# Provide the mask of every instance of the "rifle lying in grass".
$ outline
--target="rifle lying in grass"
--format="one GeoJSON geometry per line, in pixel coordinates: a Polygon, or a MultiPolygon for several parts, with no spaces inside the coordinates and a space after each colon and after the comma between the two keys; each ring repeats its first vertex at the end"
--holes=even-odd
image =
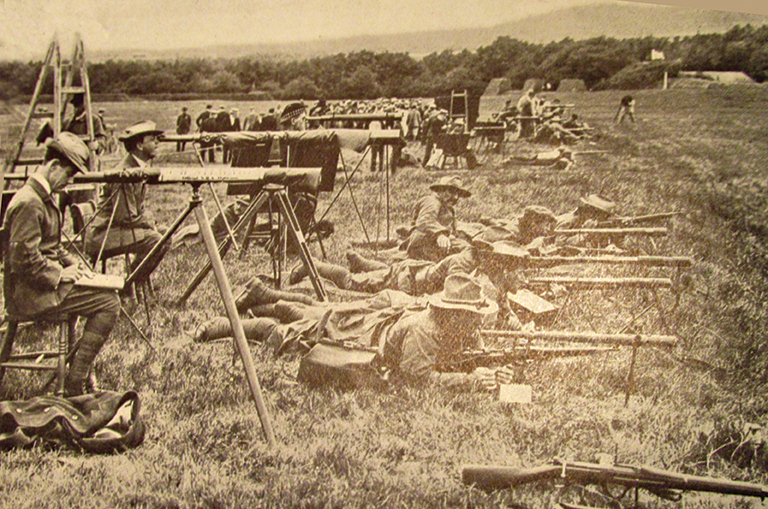
{"type": "Polygon", "coordinates": [[[744,482],[681,474],[649,467],[638,467],[627,465],[607,465],[578,462],[568,462],[556,458],[553,464],[526,469],[497,466],[470,465],[462,469],[462,480],[464,484],[472,485],[485,491],[512,488],[529,483],[551,480],[564,487],[572,485],[597,485],[602,493],[618,503],[631,489],[644,489],[655,495],[668,500],[679,501],[683,491],[696,491],[765,498],[768,497],[768,486],[744,482]],[[624,488],[616,495],[609,491],[610,486],[620,486],[624,488]]]}

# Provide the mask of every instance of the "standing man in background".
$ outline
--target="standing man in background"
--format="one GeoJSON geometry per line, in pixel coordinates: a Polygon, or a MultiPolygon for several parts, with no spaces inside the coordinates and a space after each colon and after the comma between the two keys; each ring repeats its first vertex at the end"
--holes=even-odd
{"type": "MultiPolygon", "coordinates": [[[[185,135],[189,133],[191,128],[191,116],[187,112],[187,106],[182,107],[182,113],[177,117],[176,126],[176,133],[180,135],[185,135]]],[[[177,141],[176,146],[176,152],[183,152],[185,148],[186,141],[177,141]]]]}
{"type": "Polygon", "coordinates": [[[630,95],[626,95],[621,99],[619,108],[614,119],[615,123],[620,124],[623,122],[625,116],[628,116],[630,120],[634,123],[635,122],[634,111],[635,102],[634,98],[630,95]]]}

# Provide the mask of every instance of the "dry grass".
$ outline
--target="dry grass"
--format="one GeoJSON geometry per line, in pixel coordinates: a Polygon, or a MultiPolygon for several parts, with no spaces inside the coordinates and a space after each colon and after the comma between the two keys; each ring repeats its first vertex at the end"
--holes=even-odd
{"type": "MultiPolygon", "coordinates": [[[[733,89],[636,93],[639,123],[614,127],[611,123],[621,92],[560,95],[563,102],[577,103],[580,115],[602,132],[593,148],[610,150],[609,155],[583,156],[568,174],[527,168],[498,170],[493,161],[474,172],[459,171],[474,195],[459,206],[462,217],[511,216],[530,203],[544,204],[559,213],[574,209],[580,196],[597,192],[618,201],[626,215],[681,210],[686,213],[670,222],[673,234],[658,247],[668,254],[694,256],[693,284],[674,316],[682,345],[670,353],[644,348],[638,353],[637,392],[624,407],[624,390],[630,353],[627,349],[599,356],[528,364],[520,378],[534,389],[534,403],[526,406],[505,405],[484,394],[449,393],[437,388],[394,387],[382,393],[365,390],[348,393],[308,389],[295,383],[297,359],[274,359],[255,345],[252,351],[280,444],[272,451],[265,446],[241,365],[228,342],[194,345],[189,334],[201,320],[223,313],[216,289],[207,280],[182,309],[171,304],[203,259],[200,246],[184,246],[170,254],[154,277],[159,299],[153,310],[153,342],[158,351],[151,351],[122,320],[97,361],[97,370],[107,389],[139,391],[149,432],[144,446],[115,457],[84,456],[68,451],[11,451],[0,455],[0,507],[209,507],[496,507],[518,502],[533,507],[552,507],[551,491],[533,487],[488,495],[461,485],[458,472],[464,462],[535,466],[556,456],[589,461],[599,452],[613,453],[619,461],[758,482],[768,482],[768,464],[763,445],[743,441],[745,423],[765,424],[766,324],[765,168],[768,156],[768,92],[733,89]]],[[[408,222],[408,205],[437,175],[408,167],[392,178],[391,225],[408,222]]],[[[346,191],[329,215],[337,231],[326,243],[330,260],[341,263],[349,242],[364,237],[346,191]]],[[[121,124],[148,117],[170,129],[179,103],[107,104],[108,115],[121,118],[121,124]]],[[[369,233],[376,232],[376,200],[382,184],[362,169],[353,184],[369,233]]],[[[588,317],[607,331],[616,331],[607,298],[620,306],[632,304],[630,296],[598,293],[581,298],[588,317]]],[[[173,186],[153,188],[149,198],[158,218],[167,224],[186,202],[189,190],[173,186]]],[[[225,262],[233,287],[244,283],[253,273],[269,273],[269,260],[255,247],[242,260],[230,255],[225,262]]],[[[738,497],[687,496],[691,507],[739,506],[738,497]]],[[[20,398],[31,394],[30,379],[8,375],[8,397],[20,398]]],[[[585,318],[574,312],[568,323],[586,328],[585,318]]],[[[323,196],[319,209],[324,210],[331,196],[323,196]]],[[[649,317],[646,328],[659,326],[649,317]]],[[[520,143],[513,150],[532,150],[520,143]]]]}

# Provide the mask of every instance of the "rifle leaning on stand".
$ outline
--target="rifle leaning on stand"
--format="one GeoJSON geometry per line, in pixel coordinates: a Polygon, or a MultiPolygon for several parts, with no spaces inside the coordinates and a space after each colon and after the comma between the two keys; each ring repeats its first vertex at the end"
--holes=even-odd
{"type": "Polygon", "coordinates": [[[462,482],[485,491],[514,488],[524,484],[542,481],[553,481],[561,487],[596,485],[602,494],[618,504],[630,490],[635,490],[634,501],[637,506],[637,490],[642,489],[667,500],[679,501],[684,491],[695,491],[764,498],[768,496],[768,486],[738,481],[680,474],[655,468],[624,465],[601,464],[578,462],[569,462],[556,458],[552,464],[527,469],[499,466],[470,465],[462,468],[462,482]],[[612,486],[623,487],[615,494],[608,489],[612,486]]]}

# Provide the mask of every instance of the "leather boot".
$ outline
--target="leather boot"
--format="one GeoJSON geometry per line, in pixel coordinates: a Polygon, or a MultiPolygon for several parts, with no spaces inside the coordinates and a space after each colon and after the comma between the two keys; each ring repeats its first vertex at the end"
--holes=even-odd
{"type": "Polygon", "coordinates": [[[342,266],[321,262],[315,262],[315,265],[320,276],[329,280],[335,284],[339,289],[349,289],[350,285],[350,278],[351,274],[349,270],[342,266]]]}
{"type": "Polygon", "coordinates": [[[303,263],[300,263],[292,269],[289,278],[289,284],[294,285],[299,283],[303,278],[307,277],[308,273],[306,268],[303,263]]]}
{"type": "Polygon", "coordinates": [[[300,302],[307,305],[314,305],[315,301],[310,297],[300,293],[277,290],[270,287],[257,278],[253,278],[246,284],[246,291],[237,298],[235,302],[238,312],[242,313],[249,308],[260,305],[274,303],[279,300],[283,300],[295,302],[300,302]]]}
{"type": "MultiPolygon", "coordinates": [[[[217,317],[202,324],[195,333],[195,342],[206,342],[233,336],[231,325],[228,317],[217,317]]],[[[241,322],[246,339],[250,341],[263,342],[268,340],[272,335],[277,325],[275,321],[269,318],[259,317],[255,318],[245,319],[241,322]]]]}
{"type": "Polygon", "coordinates": [[[275,316],[281,323],[289,323],[304,319],[304,313],[299,305],[290,302],[282,301],[276,303],[274,308],[275,312],[275,316]]]}
{"type": "Polygon", "coordinates": [[[390,268],[386,263],[375,260],[368,259],[353,251],[346,252],[346,256],[350,272],[355,273],[367,272],[390,268]]]}
{"type": "Polygon", "coordinates": [[[106,340],[106,337],[90,332],[85,331],[82,336],[78,348],[70,365],[64,385],[65,397],[70,397],[83,394],[83,387],[94,360],[106,340]]]}
{"type": "MultiPolygon", "coordinates": [[[[315,266],[319,275],[331,281],[338,287],[342,289],[348,289],[350,284],[350,271],[344,267],[319,261],[315,261],[315,266]]],[[[291,272],[289,280],[291,284],[296,284],[309,274],[304,264],[298,264],[291,272]]]]}

